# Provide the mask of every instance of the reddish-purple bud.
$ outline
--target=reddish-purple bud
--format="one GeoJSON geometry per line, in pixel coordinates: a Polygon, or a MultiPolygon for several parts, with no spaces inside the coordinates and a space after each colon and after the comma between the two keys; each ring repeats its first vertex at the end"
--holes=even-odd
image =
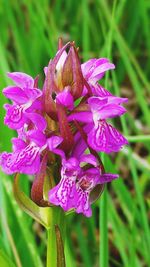
{"type": "Polygon", "coordinates": [[[74,99],[81,97],[83,88],[83,77],[81,69],[81,64],[78,55],[77,49],[76,49],[73,44],[70,48],[68,55],[64,63],[64,65],[62,71],[62,81],[63,87],[70,85],[71,87],[71,92],[74,97],[74,99]]]}
{"type": "Polygon", "coordinates": [[[68,121],[65,109],[62,105],[58,104],[57,103],[58,116],[59,124],[59,128],[62,138],[63,136],[63,141],[61,145],[61,148],[67,153],[72,149],[74,141],[72,132],[71,131],[68,121]]]}
{"type": "Polygon", "coordinates": [[[38,205],[40,206],[44,206],[45,205],[43,197],[44,182],[46,174],[47,160],[47,155],[45,155],[42,160],[39,172],[37,174],[33,182],[31,190],[31,197],[34,202],[38,205]]]}

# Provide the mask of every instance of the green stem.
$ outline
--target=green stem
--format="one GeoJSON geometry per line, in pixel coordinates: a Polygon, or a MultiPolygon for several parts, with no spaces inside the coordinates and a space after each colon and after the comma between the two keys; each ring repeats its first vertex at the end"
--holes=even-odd
{"type": "MultiPolygon", "coordinates": [[[[100,253],[99,264],[100,262],[100,267],[108,267],[108,257],[109,253],[108,248],[108,239],[107,220],[107,187],[105,184],[105,188],[101,198],[100,207],[100,245],[99,249],[100,253]]],[[[110,60],[111,58],[111,53],[113,41],[114,24],[113,23],[114,21],[116,8],[117,4],[117,0],[114,0],[113,3],[112,13],[111,20],[112,23],[108,34],[108,40],[107,51],[106,55],[110,60]]],[[[109,74],[107,71],[105,78],[105,88],[107,88],[109,79],[109,74]]],[[[105,162],[105,158],[103,154],[103,163],[105,162]]]]}
{"type": "Polygon", "coordinates": [[[56,267],[57,265],[56,266],[57,262],[57,257],[56,242],[55,230],[54,225],[52,227],[47,230],[47,239],[48,237],[47,242],[47,267],[56,267]]]}
{"type": "Polygon", "coordinates": [[[129,142],[134,142],[132,143],[137,142],[141,142],[150,141],[150,135],[139,135],[135,136],[128,136],[126,137],[129,142]]]}
{"type": "MultiPolygon", "coordinates": [[[[65,216],[63,211],[59,208],[53,208],[53,213],[51,216],[51,225],[48,229],[47,227],[47,265],[45,266],[50,267],[60,267],[58,262],[57,260],[59,251],[57,251],[56,238],[55,226],[58,225],[58,226],[60,230],[62,239],[64,242],[65,228],[65,216]]],[[[63,247],[59,248],[62,249],[62,248],[63,247]]],[[[60,245],[61,247],[61,244],[60,245]]]]}
{"type": "Polygon", "coordinates": [[[100,207],[100,230],[101,228],[100,235],[100,266],[105,267],[109,266],[108,265],[108,240],[107,223],[107,188],[105,185],[105,188],[101,198],[100,207]]]}

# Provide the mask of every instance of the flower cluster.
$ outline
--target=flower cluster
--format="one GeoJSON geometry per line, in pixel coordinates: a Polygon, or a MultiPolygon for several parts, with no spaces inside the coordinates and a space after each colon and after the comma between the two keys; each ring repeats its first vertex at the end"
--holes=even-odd
{"type": "Polygon", "coordinates": [[[73,209],[78,213],[82,213],[86,216],[91,216],[92,191],[100,185],[104,184],[118,177],[118,175],[108,173],[104,173],[104,169],[97,152],[101,152],[110,153],[119,151],[124,145],[128,143],[118,130],[108,123],[107,119],[123,115],[126,111],[122,105],[127,99],[114,96],[99,84],[98,82],[104,75],[107,70],[115,68],[114,64],[110,63],[108,59],[104,58],[97,59],[95,58],[81,64],[78,56],[78,51],[75,47],[74,43],[69,42],[64,46],[61,45],[56,55],[44,69],[45,79],[42,90],[38,89],[38,76],[34,79],[27,74],[16,72],[8,73],[8,76],[16,85],[5,87],[2,93],[13,102],[4,106],[6,110],[5,124],[12,129],[16,130],[18,137],[12,139],[13,153],[3,152],[0,156],[0,164],[4,172],[8,174],[21,173],[39,176],[41,171],[41,163],[45,160],[44,167],[52,169],[53,178],[56,185],[51,188],[48,195],[50,204],[61,206],[66,211],[73,209]]]}

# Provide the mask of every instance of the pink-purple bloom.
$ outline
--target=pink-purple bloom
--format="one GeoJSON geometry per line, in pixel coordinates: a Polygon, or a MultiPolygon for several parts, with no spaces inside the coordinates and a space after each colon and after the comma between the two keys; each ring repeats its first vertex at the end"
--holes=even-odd
{"type": "Polygon", "coordinates": [[[4,122],[9,127],[17,131],[17,138],[12,138],[12,153],[4,152],[0,154],[0,163],[2,170],[8,174],[19,173],[23,173],[33,175],[40,175],[41,165],[44,159],[44,164],[42,168],[50,168],[54,174],[57,173],[58,177],[53,177],[53,183],[57,184],[51,188],[48,195],[49,203],[57,206],[61,206],[64,211],[74,210],[78,213],[82,213],[88,217],[92,215],[91,204],[91,195],[94,189],[99,185],[104,184],[118,177],[116,174],[104,173],[104,167],[99,159],[97,152],[106,152],[104,153],[118,152],[122,147],[128,143],[124,136],[107,121],[112,118],[123,115],[127,110],[121,105],[126,103],[128,99],[114,96],[99,84],[99,80],[102,79],[106,71],[115,68],[114,64],[110,63],[107,58],[91,59],[81,65],[77,50],[74,43],[69,42],[64,46],[59,49],[54,59],[51,59],[47,67],[44,68],[45,78],[42,90],[38,87],[38,78],[33,79],[32,77],[26,74],[17,72],[8,73],[8,77],[16,84],[3,89],[3,93],[5,97],[11,100],[13,104],[5,104],[6,114],[4,122]]]}
{"type": "Polygon", "coordinates": [[[98,163],[96,159],[93,155],[86,155],[85,157],[81,157],[79,161],[76,157],[72,157],[68,159],[63,159],[62,162],[61,175],[61,179],[58,185],[57,185],[49,191],[49,198],[50,202],[56,205],[60,205],[66,212],[71,209],[75,209],[77,213],[82,213],[89,218],[93,214],[90,206],[90,194],[93,188],[99,184],[103,184],[111,181],[114,179],[118,178],[118,175],[112,174],[102,174],[99,168],[98,163]],[[81,166],[83,162],[87,164],[91,163],[86,170],[81,166]]]}

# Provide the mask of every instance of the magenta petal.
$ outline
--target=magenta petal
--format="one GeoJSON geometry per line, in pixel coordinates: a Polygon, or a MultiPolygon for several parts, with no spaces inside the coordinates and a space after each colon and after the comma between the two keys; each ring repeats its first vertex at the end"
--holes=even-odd
{"type": "Polygon", "coordinates": [[[105,63],[101,65],[98,67],[94,69],[96,70],[94,70],[90,79],[94,79],[92,80],[97,81],[101,79],[104,75],[104,74],[107,70],[114,69],[115,67],[115,65],[111,63],[105,63]]]}
{"type": "Polygon", "coordinates": [[[99,84],[97,83],[93,84],[95,85],[90,85],[91,87],[91,89],[93,93],[93,95],[101,97],[111,96],[113,95],[99,84]]]}
{"type": "Polygon", "coordinates": [[[107,97],[103,98],[97,97],[90,97],[88,100],[88,104],[89,104],[92,111],[93,112],[100,110],[102,109],[100,108],[104,108],[102,107],[108,103],[108,99],[107,97]]]}
{"type": "Polygon", "coordinates": [[[75,179],[67,178],[62,178],[58,185],[51,189],[48,194],[50,203],[61,206],[65,211],[67,211],[72,208],[74,207],[74,197],[75,183],[75,179]]]}
{"type": "Polygon", "coordinates": [[[75,120],[82,122],[86,122],[88,123],[93,121],[92,113],[89,111],[84,111],[82,112],[77,112],[72,114],[68,116],[68,120],[69,122],[75,120]]]}
{"type": "Polygon", "coordinates": [[[89,77],[90,77],[92,73],[94,68],[93,69],[94,63],[98,60],[95,58],[93,59],[91,59],[81,65],[82,72],[84,77],[87,79],[89,79],[89,77]]]}
{"type": "Polygon", "coordinates": [[[94,155],[90,154],[85,154],[80,157],[80,162],[83,162],[91,164],[96,167],[98,164],[97,160],[94,155]]]}
{"type": "Polygon", "coordinates": [[[95,124],[98,120],[102,119],[101,120],[109,118],[112,118],[116,116],[120,116],[126,112],[126,109],[118,104],[122,104],[120,103],[124,102],[127,100],[125,98],[113,97],[114,96],[109,96],[107,97],[90,97],[88,100],[88,102],[90,106],[91,110],[93,113],[93,117],[95,124]]]}
{"type": "Polygon", "coordinates": [[[29,108],[26,109],[26,112],[30,112],[28,113],[35,111],[35,110],[39,110],[42,111],[43,109],[42,101],[36,99],[35,101],[34,99],[34,101],[29,108]]]}
{"type": "Polygon", "coordinates": [[[31,123],[34,123],[37,128],[41,131],[44,131],[46,128],[47,124],[45,118],[41,115],[37,113],[31,113],[25,112],[25,116],[33,122],[31,123]]]}
{"type": "Polygon", "coordinates": [[[72,156],[77,158],[81,158],[79,157],[83,154],[87,147],[87,144],[86,143],[81,136],[81,135],[78,131],[74,137],[74,146],[72,152],[72,156]]]}
{"type": "Polygon", "coordinates": [[[11,168],[15,171],[13,172],[18,172],[26,174],[35,174],[39,171],[40,165],[40,157],[39,148],[34,144],[29,144],[26,148],[17,153],[17,152],[13,154],[13,157],[12,166],[11,168]]]}
{"type": "Polygon", "coordinates": [[[111,104],[116,104],[117,105],[118,104],[119,105],[123,103],[128,102],[128,98],[117,97],[112,95],[108,97],[108,102],[109,104],[113,103],[111,104]]]}
{"type": "Polygon", "coordinates": [[[5,96],[6,97],[19,104],[23,104],[27,102],[28,100],[28,98],[24,91],[21,88],[13,86],[9,86],[3,89],[3,93],[5,96]]]}
{"type": "Polygon", "coordinates": [[[41,147],[45,145],[46,143],[46,138],[45,134],[42,134],[44,133],[38,130],[32,130],[27,132],[27,136],[29,137],[30,141],[35,143],[37,146],[41,147]]]}
{"type": "Polygon", "coordinates": [[[13,138],[11,139],[13,146],[13,150],[14,152],[19,151],[25,148],[26,146],[26,144],[22,139],[18,138],[13,138]]]}
{"type": "Polygon", "coordinates": [[[63,139],[62,137],[57,136],[54,136],[50,137],[47,141],[50,151],[52,151],[58,146],[62,143],[63,139]]]}
{"type": "Polygon", "coordinates": [[[63,158],[65,158],[65,154],[63,150],[56,147],[60,145],[58,144],[61,144],[63,140],[63,138],[58,136],[53,136],[47,139],[47,145],[48,143],[49,150],[58,155],[62,157],[63,158]]]}
{"type": "Polygon", "coordinates": [[[77,158],[73,157],[69,158],[68,160],[64,159],[62,161],[62,166],[61,173],[62,177],[64,177],[68,176],[68,178],[72,176],[76,176],[79,172],[80,174],[81,169],[79,165],[80,165],[80,164],[77,158]]]}
{"type": "Polygon", "coordinates": [[[62,105],[66,107],[70,110],[72,110],[74,107],[74,102],[73,97],[69,91],[64,91],[60,93],[56,96],[56,99],[57,103],[62,105]]]}
{"type": "Polygon", "coordinates": [[[16,84],[17,85],[21,87],[21,88],[25,88],[30,87],[28,88],[33,88],[34,84],[34,79],[30,76],[24,73],[20,72],[11,72],[13,73],[9,73],[7,74],[9,78],[11,78],[16,84]]]}
{"type": "Polygon", "coordinates": [[[113,180],[118,178],[119,176],[120,175],[106,173],[102,175],[101,175],[99,179],[99,183],[102,184],[104,184],[112,181],[113,180]]]}
{"type": "Polygon", "coordinates": [[[98,125],[91,130],[88,135],[88,142],[89,144],[94,150],[104,152],[106,153],[117,152],[125,145],[128,144],[128,141],[114,128],[110,125],[108,124],[104,121],[100,121],[98,125]]]}
{"type": "Polygon", "coordinates": [[[114,117],[123,115],[126,111],[127,110],[123,107],[118,105],[113,104],[110,104],[106,105],[99,111],[95,114],[93,115],[96,115],[92,117],[96,117],[94,119],[94,121],[101,119],[101,120],[109,118],[113,118],[114,117]]]}
{"type": "Polygon", "coordinates": [[[11,105],[7,104],[4,106],[7,111],[6,115],[4,119],[4,123],[10,127],[11,128],[16,130],[22,128],[24,124],[28,122],[28,120],[24,114],[24,110],[22,106],[20,105],[11,105]]]}
{"type": "Polygon", "coordinates": [[[37,146],[30,144],[20,151],[17,151],[13,153],[7,153],[5,152],[1,154],[0,163],[4,172],[8,174],[12,174],[18,172],[26,174],[34,174],[38,172],[40,165],[40,160],[39,149],[37,146]]]}
{"type": "Polygon", "coordinates": [[[2,168],[3,172],[5,172],[7,174],[13,174],[14,172],[11,168],[11,164],[13,156],[13,155],[12,153],[2,152],[4,153],[0,154],[0,165],[2,168]]]}
{"type": "Polygon", "coordinates": [[[24,89],[24,90],[26,94],[28,97],[28,99],[34,101],[35,100],[42,95],[42,91],[38,89],[34,88],[33,89],[25,88],[24,89]]]}
{"type": "Polygon", "coordinates": [[[75,208],[77,213],[82,213],[87,217],[91,217],[92,213],[91,206],[90,208],[89,196],[89,192],[81,190],[80,188],[77,188],[77,192],[74,197],[75,199],[75,208]]]}
{"type": "Polygon", "coordinates": [[[93,84],[94,83],[103,77],[104,73],[108,70],[110,69],[114,69],[115,68],[114,64],[110,63],[109,64],[109,60],[105,58],[101,58],[99,59],[92,59],[88,61],[83,64],[82,65],[82,71],[84,76],[89,82],[93,84]]]}

